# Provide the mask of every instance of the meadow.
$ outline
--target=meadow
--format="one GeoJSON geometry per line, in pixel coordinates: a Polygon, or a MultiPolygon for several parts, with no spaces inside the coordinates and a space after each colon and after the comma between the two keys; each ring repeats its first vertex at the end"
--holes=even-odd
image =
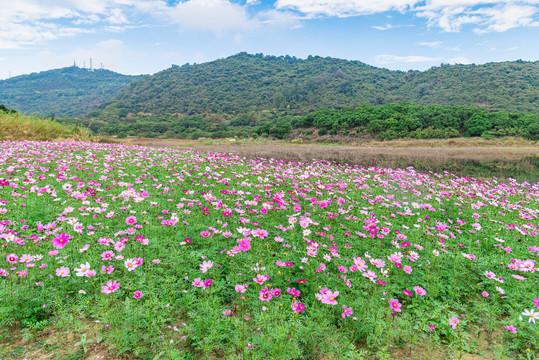
{"type": "Polygon", "coordinates": [[[402,358],[536,359],[539,349],[539,288],[538,284],[539,230],[539,183],[505,179],[478,179],[445,172],[424,174],[411,168],[399,169],[338,163],[321,160],[290,161],[194,150],[83,142],[2,141],[0,151],[0,358],[128,359],[379,359],[402,358]],[[33,346],[22,348],[21,339],[33,346]]]}

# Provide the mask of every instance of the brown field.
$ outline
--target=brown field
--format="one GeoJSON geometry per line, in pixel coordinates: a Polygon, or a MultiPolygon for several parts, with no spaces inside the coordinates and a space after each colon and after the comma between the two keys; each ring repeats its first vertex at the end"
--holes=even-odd
{"type": "Polygon", "coordinates": [[[520,180],[539,181],[539,145],[535,142],[518,139],[491,140],[473,139],[421,140],[370,141],[354,144],[305,144],[266,140],[232,141],[227,139],[209,140],[191,140],[139,138],[122,140],[128,143],[154,147],[193,148],[201,151],[212,152],[234,153],[249,157],[262,157],[304,162],[315,160],[325,160],[364,166],[371,164],[378,167],[401,168],[412,166],[420,171],[447,172],[481,178],[494,176],[501,177],[513,177],[520,180]]]}

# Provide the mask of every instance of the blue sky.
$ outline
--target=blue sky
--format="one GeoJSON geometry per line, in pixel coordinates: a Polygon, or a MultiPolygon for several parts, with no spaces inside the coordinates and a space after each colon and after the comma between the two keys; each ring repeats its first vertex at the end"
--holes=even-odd
{"type": "Polygon", "coordinates": [[[521,59],[534,61],[539,59],[539,0],[518,1],[458,0],[190,0],[0,0],[0,79],[18,75],[72,65],[75,59],[77,65],[89,67],[91,57],[95,68],[100,66],[126,74],[151,74],[169,67],[173,64],[199,63],[229,56],[242,51],[272,55],[290,55],[302,58],[312,55],[328,56],[361,61],[375,66],[401,70],[417,69],[423,70],[442,63],[481,63],[521,59]]]}

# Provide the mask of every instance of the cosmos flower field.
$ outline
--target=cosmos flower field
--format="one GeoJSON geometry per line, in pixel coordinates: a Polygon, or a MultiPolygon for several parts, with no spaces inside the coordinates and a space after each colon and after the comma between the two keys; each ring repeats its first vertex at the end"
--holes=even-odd
{"type": "Polygon", "coordinates": [[[118,352],[144,358],[233,358],[263,359],[362,358],[400,347],[413,351],[416,344],[442,345],[452,354],[474,351],[473,341],[480,333],[497,339],[498,350],[507,356],[526,359],[537,355],[539,338],[539,184],[521,183],[511,179],[478,180],[446,174],[420,173],[410,169],[382,169],[314,161],[306,163],[179,150],[78,142],[4,142],[0,142],[0,325],[25,327],[62,326],[77,331],[78,324],[93,322],[106,343],[118,352]]]}

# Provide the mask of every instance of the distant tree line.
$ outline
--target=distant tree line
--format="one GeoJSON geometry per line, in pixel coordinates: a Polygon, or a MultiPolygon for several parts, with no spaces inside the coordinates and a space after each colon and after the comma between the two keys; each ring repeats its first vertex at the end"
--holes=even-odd
{"type": "Polygon", "coordinates": [[[488,112],[482,108],[444,105],[421,105],[405,103],[378,106],[362,105],[352,108],[322,110],[303,115],[290,110],[252,111],[235,115],[220,114],[176,115],[166,115],[132,114],[121,108],[116,109],[121,118],[113,122],[101,121],[98,116],[81,119],[64,119],[63,122],[83,125],[97,133],[107,135],[147,137],[196,138],[252,137],[267,136],[283,139],[290,137],[294,129],[310,129],[308,133],[320,136],[355,133],[359,136],[369,136],[382,140],[388,140],[400,138],[421,139],[428,139],[481,136],[487,138],[507,136],[517,136],[539,141],[539,115],[526,113],[488,112]]]}

